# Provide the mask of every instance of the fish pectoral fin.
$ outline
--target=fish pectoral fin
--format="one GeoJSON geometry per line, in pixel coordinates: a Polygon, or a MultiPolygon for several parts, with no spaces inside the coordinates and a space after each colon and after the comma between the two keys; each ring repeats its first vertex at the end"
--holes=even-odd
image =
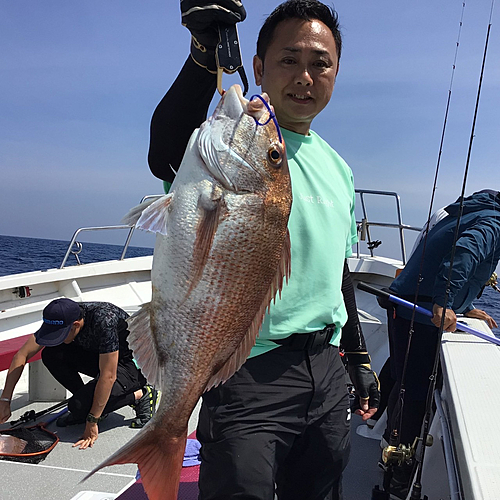
{"type": "Polygon", "coordinates": [[[196,230],[196,236],[193,249],[192,269],[190,286],[183,301],[187,299],[199,282],[203,274],[204,269],[208,259],[223,210],[224,202],[223,194],[220,188],[215,187],[208,197],[205,192],[201,194],[198,201],[198,208],[200,215],[198,226],[196,230]]]}
{"type": "Polygon", "coordinates": [[[216,199],[212,199],[210,205],[202,202],[200,197],[199,209],[201,212],[201,217],[198,225],[195,242],[194,243],[193,258],[196,271],[198,273],[202,272],[208,258],[219,223],[223,201],[222,195],[216,199]]]}
{"type": "Polygon", "coordinates": [[[271,302],[275,298],[276,294],[281,292],[285,279],[287,282],[291,271],[291,245],[289,232],[287,230],[282,249],[281,257],[276,274],[256,316],[240,344],[233,354],[226,362],[222,368],[209,380],[205,390],[206,391],[226,381],[243,365],[250,353],[252,348],[255,344],[256,339],[266,312],[271,302]]]}
{"type": "Polygon", "coordinates": [[[167,234],[167,224],[170,204],[172,201],[174,193],[170,193],[157,199],[148,200],[133,208],[128,212],[122,220],[123,223],[130,225],[134,225],[140,229],[165,235],[167,234]]]}
{"type": "Polygon", "coordinates": [[[127,338],[129,345],[133,352],[133,355],[148,383],[157,387],[161,387],[161,372],[156,347],[153,341],[150,324],[150,312],[151,308],[150,303],[146,303],[128,320],[129,330],[130,332],[127,338]]]}

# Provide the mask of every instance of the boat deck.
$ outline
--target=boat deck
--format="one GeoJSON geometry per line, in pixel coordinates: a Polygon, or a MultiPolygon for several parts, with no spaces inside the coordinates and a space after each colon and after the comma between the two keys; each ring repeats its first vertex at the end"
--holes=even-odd
{"type": "MultiPolygon", "coordinates": [[[[47,429],[56,433],[61,439],[45,460],[36,465],[0,460],[0,475],[2,482],[0,498],[4,500],[38,500],[42,498],[53,500],[113,500],[135,481],[137,469],[136,464],[116,465],[99,472],[81,484],[82,479],[97,465],[140,431],[128,427],[135,413],[129,406],[109,415],[107,419],[101,423],[99,437],[93,448],[82,450],[71,447],[79,438],[84,425],[59,428],[54,421],[47,425],[47,429]]],[[[366,500],[371,498],[371,490],[375,484],[381,484],[382,474],[377,465],[380,454],[379,441],[365,438],[356,434],[355,429],[362,422],[359,416],[353,416],[352,447],[351,458],[344,477],[344,486],[345,500],[366,500]]],[[[13,404],[20,407],[13,412],[12,419],[17,419],[28,410],[42,411],[55,403],[28,403],[24,394],[18,392],[17,402],[13,404]]],[[[38,421],[47,421],[61,409],[41,417],[38,421]]],[[[192,494],[187,497],[180,492],[179,500],[196,500],[192,494]]],[[[189,428],[190,433],[195,429],[195,419],[191,420],[189,428]]],[[[2,424],[0,431],[11,427],[7,424],[2,424]]]]}
{"type": "MultiPolygon", "coordinates": [[[[38,500],[42,498],[58,500],[113,500],[135,481],[137,469],[135,463],[110,467],[96,474],[85,483],[80,482],[91,470],[132,438],[140,430],[128,428],[135,412],[127,406],[101,422],[99,438],[92,449],[82,450],[71,447],[81,436],[83,425],[59,429],[53,421],[47,428],[58,434],[60,441],[44,461],[36,465],[0,460],[0,474],[3,479],[0,491],[0,500],[38,500]]],[[[15,278],[2,278],[0,303],[4,298],[1,331],[4,338],[31,333],[40,320],[41,311],[48,301],[62,295],[79,300],[109,300],[131,313],[150,299],[151,287],[149,280],[150,256],[92,265],[90,270],[85,266],[39,273],[29,273],[15,278]],[[12,297],[12,289],[21,284],[30,288],[31,294],[27,301],[12,297]]],[[[351,458],[343,479],[345,500],[368,500],[373,486],[382,482],[382,473],[377,464],[381,454],[379,441],[358,436],[355,431],[362,419],[353,415],[352,447],[351,458]]],[[[387,337],[384,325],[385,313],[370,294],[356,294],[364,333],[372,359],[372,366],[378,371],[388,356],[387,337]]],[[[368,257],[371,266],[366,265],[361,258],[350,259],[351,270],[358,279],[367,279],[373,284],[384,286],[389,283],[398,265],[396,261],[388,260],[378,261],[368,257]]],[[[28,410],[39,411],[55,403],[27,403],[28,374],[26,369],[22,379],[16,388],[12,419],[17,419],[28,410]]],[[[193,494],[187,496],[181,491],[179,499],[192,500],[193,494]]],[[[6,371],[0,374],[0,387],[3,387],[6,371]]],[[[189,433],[196,428],[195,418],[190,422],[189,433]]],[[[45,415],[40,420],[47,421],[49,416],[45,415]]],[[[5,423],[0,430],[11,427],[5,423]]]]}
{"type": "MultiPolygon", "coordinates": [[[[80,483],[88,472],[136,434],[139,430],[128,428],[129,423],[135,415],[133,410],[129,406],[111,414],[100,425],[99,437],[94,447],[86,450],[80,450],[71,446],[79,439],[84,425],[61,428],[57,427],[55,421],[47,425],[47,429],[58,434],[60,441],[48,455],[46,459],[38,464],[19,463],[6,460],[0,461],[0,473],[3,477],[1,498],[7,500],[33,500],[42,498],[68,500],[85,490],[110,493],[103,498],[115,499],[115,494],[124,488],[134,480],[137,468],[134,464],[130,464],[115,466],[111,469],[98,472],[85,483],[80,483]]],[[[49,407],[53,403],[32,403],[13,412],[13,419],[19,418],[27,409],[39,411],[49,407]]],[[[44,415],[39,421],[46,421],[51,415],[44,415]]],[[[0,429],[11,428],[4,424],[0,429]]]]}

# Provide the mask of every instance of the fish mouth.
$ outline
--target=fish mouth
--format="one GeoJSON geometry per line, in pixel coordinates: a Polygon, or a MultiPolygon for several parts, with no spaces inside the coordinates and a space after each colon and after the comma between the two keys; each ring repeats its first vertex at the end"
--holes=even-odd
{"type": "Polygon", "coordinates": [[[247,112],[247,109],[249,101],[244,97],[240,85],[235,84],[225,93],[223,101],[225,102],[226,110],[227,114],[232,117],[236,118],[240,116],[242,112],[247,112]]]}
{"type": "Polygon", "coordinates": [[[232,119],[237,120],[242,114],[247,112],[248,100],[244,98],[240,85],[234,83],[223,95],[209,120],[215,120],[223,108],[226,115],[232,119]]]}
{"type": "Polygon", "coordinates": [[[260,122],[261,120],[269,115],[268,109],[272,108],[269,97],[265,92],[260,97],[267,103],[267,107],[261,99],[254,99],[250,101],[243,96],[243,93],[240,85],[234,84],[224,94],[221,100],[217,106],[211,118],[214,119],[219,115],[222,109],[224,109],[225,114],[231,118],[231,119],[238,120],[243,113],[248,115],[254,118],[256,122],[260,122]]]}
{"type": "Polygon", "coordinates": [[[208,170],[220,183],[224,188],[236,193],[244,193],[248,191],[226,173],[220,155],[233,157],[240,166],[259,175],[267,175],[267,171],[261,171],[241,156],[231,147],[232,135],[228,138],[224,132],[227,121],[237,124],[242,121],[244,114],[254,119],[257,127],[265,124],[274,116],[269,103],[269,97],[265,93],[258,99],[249,100],[244,98],[241,87],[236,83],[226,91],[209,119],[201,125],[198,134],[198,150],[208,170]],[[225,143],[224,136],[229,142],[225,143]]]}

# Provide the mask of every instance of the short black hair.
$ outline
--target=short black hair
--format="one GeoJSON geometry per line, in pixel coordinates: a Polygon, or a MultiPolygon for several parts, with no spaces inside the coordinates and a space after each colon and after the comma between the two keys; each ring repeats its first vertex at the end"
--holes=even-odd
{"type": "Polygon", "coordinates": [[[307,21],[318,20],[325,24],[332,32],[336,46],[338,60],[340,60],[342,45],[342,38],[339,26],[337,13],[333,8],[328,6],[317,0],[287,0],[274,9],[274,11],[268,16],[260,30],[257,41],[257,55],[263,62],[269,45],[271,42],[277,25],[283,21],[290,19],[301,19],[307,21]]]}

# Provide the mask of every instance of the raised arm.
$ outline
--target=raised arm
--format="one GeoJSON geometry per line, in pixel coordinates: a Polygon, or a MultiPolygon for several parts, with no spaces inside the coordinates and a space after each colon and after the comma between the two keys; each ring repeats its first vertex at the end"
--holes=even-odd
{"type": "Polygon", "coordinates": [[[209,106],[216,89],[216,75],[197,65],[190,56],[185,63],[180,73],[171,87],[155,109],[151,122],[148,161],[151,172],[157,177],[172,184],[175,175],[174,171],[178,170],[186,147],[193,130],[200,126],[206,118],[209,106]]]}
{"type": "Polygon", "coordinates": [[[218,24],[233,24],[245,20],[246,12],[240,0],[181,0],[182,24],[188,28],[192,34],[190,51],[190,55],[178,76],[155,110],[151,123],[148,160],[151,171],[157,177],[169,183],[173,181],[175,173],[179,167],[187,144],[192,133],[206,118],[209,106],[214,95],[217,83],[216,70],[215,48],[218,41],[218,24]]]}

